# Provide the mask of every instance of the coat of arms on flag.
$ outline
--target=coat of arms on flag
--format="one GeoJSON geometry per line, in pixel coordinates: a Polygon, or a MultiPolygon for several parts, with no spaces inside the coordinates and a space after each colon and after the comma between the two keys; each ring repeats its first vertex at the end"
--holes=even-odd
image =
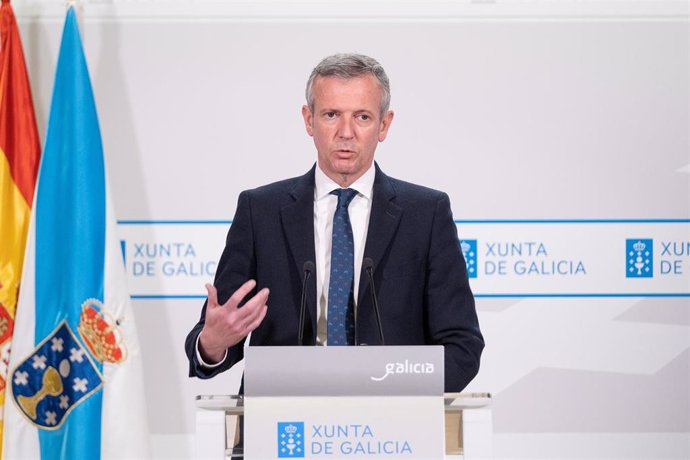
{"type": "Polygon", "coordinates": [[[21,363],[12,374],[12,396],[18,408],[32,423],[43,429],[55,429],[59,427],[72,409],[84,401],[102,386],[103,379],[88,353],[80,343],[64,320],[47,338],[36,347],[32,354],[21,363]]]}

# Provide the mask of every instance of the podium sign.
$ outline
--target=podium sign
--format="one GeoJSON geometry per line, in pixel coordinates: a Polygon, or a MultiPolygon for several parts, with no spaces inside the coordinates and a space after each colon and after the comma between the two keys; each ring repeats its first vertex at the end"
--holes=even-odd
{"type": "Polygon", "coordinates": [[[444,399],[443,348],[439,346],[377,346],[373,347],[248,347],[245,351],[245,418],[244,445],[246,460],[291,458],[320,459],[444,459],[444,399]]]}

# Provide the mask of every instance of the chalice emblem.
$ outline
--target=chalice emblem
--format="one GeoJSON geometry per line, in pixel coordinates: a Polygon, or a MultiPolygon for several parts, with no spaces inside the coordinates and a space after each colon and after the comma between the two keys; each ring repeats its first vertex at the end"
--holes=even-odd
{"type": "Polygon", "coordinates": [[[649,261],[647,258],[649,256],[649,252],[646,249],[646,244],[641,241],[639,241],[635,243],[634,242],[633,247],[634,253],[632,254],[636,257],[634,259],[633,265],[637,271],[637,276],[642,276],[642,269],[645,268],[649,261]]]}
{"type": "Polygon", "coordinates": [[[27,416],[33,420],[36,420],[37,416],[37,407],[39,402],[47,396],[59,396],[63,391],[63,385],[58,371],[52,367],[48,367],[42,378],[42,385],[38,392],[32,396],[18,396],[17,400],[21,408],[27,416]]]}

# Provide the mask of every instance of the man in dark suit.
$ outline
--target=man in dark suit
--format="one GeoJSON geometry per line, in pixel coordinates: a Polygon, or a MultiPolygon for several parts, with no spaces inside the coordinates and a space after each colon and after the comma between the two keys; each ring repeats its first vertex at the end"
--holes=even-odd
{"type": "Polygon", "coordinates": [[[307,103],[302,110],[307,133],[313,137],[317,152],[317,163],[306,175],[242,192],[213,286],[207,284],[208,296],[199,321],[186,338],[186,351],[190,361],[190,376],[209,378],[242,360],[245,340],[250,333],[250,345],[297,345],[301,298],[305,261],[315,262],[315,276],[306,285],[307,313],[304,328],[305,345],[380,344],[369,279],[361,264],[371,264],[386,345],[442,344],[445,350],[445,391],[461,391],[478,372],[483,341],[447,194],[388,177],[373,161],[377,143],[384,141],[394,116],[389,109],[390,95],[388,76],[378,62],[366,56],[349,54],[326,57],[313,71],[307,85],[307,103]]]}

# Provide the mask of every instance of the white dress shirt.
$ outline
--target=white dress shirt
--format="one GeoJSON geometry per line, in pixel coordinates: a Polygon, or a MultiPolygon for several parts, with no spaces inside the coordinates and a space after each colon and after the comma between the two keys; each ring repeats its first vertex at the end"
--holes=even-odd
{"type": "MultiPolygon", "coordinates": [[[[338,197],[330,193],[341,187],[330,178],[317,166],[315,170],[314,213],[314,226],[316,265],[317,311],[317,345],[326,345],[327,335],[327,324],[328,292],[330,277],[330,270],[333,218],[337,205],[338,197]]],[[[348,188],[355,189],[358,193],[349,204],[348,211],[353,234],[354,248],[354,295],[355,303],[357,298],[360,275],[370,215],[373,193],[373,186],[375,178],[375,168],[373,164],[366,172],[348,188]]]]}

